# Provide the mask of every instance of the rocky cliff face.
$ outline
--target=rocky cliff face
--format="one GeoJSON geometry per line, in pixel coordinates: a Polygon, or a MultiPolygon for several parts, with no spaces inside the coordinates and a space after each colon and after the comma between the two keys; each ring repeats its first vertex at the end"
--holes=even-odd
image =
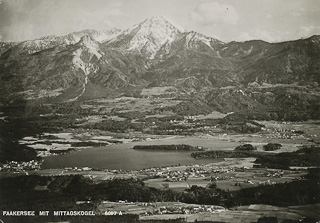
{"type": "Polygon", "coordinates": [[[108,47],[114,48],[121,49],[126,52],[139,53],[143,55],[148,59],[153,59],[156,54],[163,45],[172,42],[184,32],[184,29],[174,24],[169,20],[163,16],[153,17],[154,18],[147,19],[141,23],[134,26],[128,29],[123,32],[118,36],[107,43],[108,47]]]}

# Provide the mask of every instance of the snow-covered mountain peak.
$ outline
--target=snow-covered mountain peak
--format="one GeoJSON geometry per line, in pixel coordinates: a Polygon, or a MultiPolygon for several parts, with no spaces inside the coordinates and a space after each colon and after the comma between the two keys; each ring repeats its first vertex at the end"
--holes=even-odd
{"type": "Polygon", "coordinates": [[[135,26],[128,30],[129,32],[132,31],[138,31],[137,34],[142,35],[149,35],[155,37],[159,37],[161,36],[167,38],[165,39],[175,38],[177,34],[180,34],[186,31],[184,29],[178,25],[175,24],[165,17],[163,16],[158,16],[156,17],[148,18],[139,24],[135,26]]]}
{"type": "Polygon", "coordinates": [[[162,28],[166,26],[168,26],[171,28],[177,29],[180,33],[182,33],[186,31],[185,29],[168,18],[164,16],[156,16],[147,19],[141,23],[140,24],[141,27],[154,28],[162,28]]]}
{"type": "Polygon", "coordinates": [[[163,44],[173,41],[184,32],[184,29],[179,26],[174,24],[168,19],[163,16],[159,16],[155,17],[149,18],[138,24],[126,30],[114,39],[109,42],[112,46],[117,47],[121,47],[127,51],[132,52],[137,52],[145,54],[148,58],[152,59],[157,52],[163,44]]]}

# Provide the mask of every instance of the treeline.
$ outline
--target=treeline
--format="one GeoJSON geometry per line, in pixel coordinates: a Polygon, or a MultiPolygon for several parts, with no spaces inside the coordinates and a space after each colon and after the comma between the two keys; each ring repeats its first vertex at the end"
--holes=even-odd
{"type": "Polygon", "coordinates": [[[310,204],[315,204],[320,202],[320,179],[314,179],[310,180],[293,181],[288,183],[270,185],[261,185],[257,187],[250,188],[237,191],[231,193],[233,198],[228,200],[226,204],[228,206],[237,206],[255,204],[265,204],[279,206],[299,205],[310,204]]]}
{"type": "Polygon", "coordinates": [[[182,192],[152,188],[146,186],[143,181],[134,179],[117,179],[104,181],[97,184],[90,180],[79,175],[50,177],[38,176],[24,176],[1,179],[0,184],[1,193],[0,196],[0,208],[4,210],[8,209],[17,210],[25,210],[26,208],[32,210],[56,210],[57,207],[62,210],[94,210],[102,200],[107,200],[116,202],[120,200],[147,202],[181,201],[186,203],[197,204],[220,205],[226,207],[254,204],[266,204],[280,206],[314,204],[320,202],[320,182],[319,178],[315,178],[299,181],[294,181],[289,183],[270,185],[261,185],[257,187],[244,189],[237,191],[225,191],[213,186],[206,188],[194,186],[182,192]],[[79,200],[89,200],[93,202],[84,206],[74,204],[79,200]]]}
{"type": "Polygon", "coordinates": [[[287,152],[275,154],[271,156],[264,156],[258,157],[256,161],[254,161],[260,165],[260,167],[276,168],[281,169],[287,169],[292,166],[297,166],[301,167],[302,166],[306,167],[315,166],[320,166],[320,147],[318,146],[312,146],[310,147],[304,147],[294,152],[287,152]]]}
{"type": "Polygon", "coordinates": [[[114,132],[121,132],[121,133],[125,132],[132,127],[131,122],[130,120],[119,121],[110,119],[106,119],[108,120],[104,120],[101,122],[96,123],[85,126],[85,127],[89,127],[95,129],[114,132]]]}
{"type": "Polygon", "coordinates": [[[226,121],[228,122],[224,123],[223,122],[219,125],[225,130],[240,133],[255,133],[261,131],[261,127],[260,126],[256,126],[251,124],[249,124],[246,122],[241,122],[243,121],[237,122],[226,121]]]}
{"type": "MultiPolygon", "coordinates": [[[[50,153],[53,154],[68,154],[74,151],[76,149],[72,148],[68,148],[70,149],[64,149],[58,150],[59,149],[52,150],[51,148],[50,153]]],[[[47,151],[45,150],[47,149],[43,150],[42,151],[47,151]]],[[[40,151],[42,150],[38,150],[40,151]]]]}
{"type": "Polygon", "coordinates": [[[139,150],[159,150],[176,151],[190,151],[199,150],[198,147],[196,147],[188,145],[182,144],[178,144],[180,145],[137,145],[132,148],[132,149],[139,150]]]}
{"type": "MultiPolygon", "coordinates": [[[[275,154],[268,153],[262,152],[257,152],[249,150],[219,151],[214,151],[194,152],[190,155],[194,158],[247,158],[252,157],[257,158],[255,162],[256,163],[255,167],[267,168],[284,169],[288,169],[292,166],[307,167],[316,166],[320,166],[320,147],[313,146],[309,147],[304,147],[294,152],[287,152],[275,154]]],[[[279,145],[275,145],[275,147],[279,147],[279,145]]]]}
{"type": "Polygon", "coordinates": [[[263,146],[264,150],[267,151],[272,151],[279,150],[282,146],[281,144],[277,143],[268,143],[268,144],[263,146]]]}
{"type": "Polygon", "coordinates": [[[237,151],[251,151],[256,150],[258,149],[250,144],[243,144],[245,145],[240,145],[235,148],[234,150],[237,151]]]}
{"type": "Polygon", "coordinates": [[[85,128],[96,129],[97,129],[105,131],[115,132],[120,133],[124,133],[130,130],[140,131],[144,131],[142,130],[148,126],[144,123],[136,122],[131,122],[131,120],[130,119],[122,120],[117,120],[107,119],[100,122],[99,122],[92,124],[87,124],[81,127],[85,128]]]}
{"type": "MultiPolygon", "coordinates": [[[[5,122],[4,120],[0,120],[0,163],[4,163],[8,161],[27,161],[34,160],[38,159],[37,154],[35,150],[25,145],[20,145],[18,141],[23,134],[19,130],[19,125],[17,122],[5,122]]],[[[27,131],[27,127],[22,124],[20,128],[26,128],[26,132],[27,131]]]]}
{"type": "Polygon", "coordinates": [[[186,132],[190,132],[190,127],[184,125],[178,124],[174,124],[169,122],[155,121],[154,123],[149,121],[141,122],[133,122],[132,123],[130,119],[122,120],[117,120],[107,119],[97,123],[92,124],[88,124],[81,127],[97,129],[106,131],[117,132],[123,133],[128,131],[131,130],[142,132],[150,134],[168,135],[172,135],[176,134],[178,135],[186,132]]]}
{"type": "Polygon", "coordinates": [[[80,175],[66,176],[44,176],[33,175],[29,176],[23,176],[0,179],[0,209],[5,210],[47,210],[52,211],[59,207],[60,210],[94,210],[99,203],[103,200],[115,201],[116,202],[120,200],[148,202],[165,201],[174,201],[181,200],[181,194],[170,190],[161,190],[147,187],[141,180],[129,179],[121,179],[109,180],[96,184],[91,180],[80,175]],[[75,204],[79,200],[91,200],[92,202],[85,207],[75,204]],[[40,190],[37,188],[43,188],[40,190]]]}
{"type": "Polygon", "coordinates": [[[244,120],[265,120],[286,121],[290,121],[294,122],[311,120],[313,119],[317,119],[320,115],[320,105],[314,105],[310,105],[306,110],[292,109],[282,109],[274,110],[274,112],[271,108],[269,112],[268,110],[262,111],[258,110],[258,111],[253,110],[253,111],[249,110],[243,111],[237,111],[234,113],[226,117],[227,119],[232,120],[239,120],[237,121],[244,120]]]}
{"type": "Polygon", "coordinates": [[[90,147],[90,146],[94,147],[98,147],[105,146],[109,145],[109,143],[100,142],[84,141],[82,142],[72,142],[71,145],[73,147],[90,147]]]}
{"type": "Polygon", "coordinates": [[[25,161],[36,160],[40,160],[39,156],[38,158],[37,156],[37,152],[33,149],[24,145],[20,145],[17,141],[11,141],[10,139],[6,138],[2,138],[2,135],[0,138],[0,163],[5,163],[8,161],[20,161],[18,162],[25,161]]]}
{"type": "MultiPolygon", "coordinates": [[[[121,200],[146,202],[167,201],[178,201],[193,204],[197,204],[220,205],[228,208],[242,205],[259,204],[263,204],[279,206],[285,206],[315,204],[320,202],[320,180],[317,178],[281,184],[271,185],[261,185],[257,187],[244,189],[237,191],[228,192],[212,187],[206,188],[194,186],[182,192],[167,190],[161,190],[147,187],[141,180],[129,179],[119,179],[109,180],[96,184],[80,175],[50,177],[33,175],[31,176],[23,176],[0,179],[0,208],[3,210],[35,210],[36,212],[40,210],[48,210],[52,213],[53,210],[74,210],[92,210],[96,212],[98,206],[102,200],[117,201],[121,200]],[[77,205],[75,202],[79,200],[90,200],[91,204],[77,205]]],[[[50,215],[47,217],[5,217],[1,219],[7,222],[49,222],[53,221],[86,222],[140,222],[137,215],[124,215],[120,216],[68,217],[58,217],[50,215]]],[[[184,222],[181,218],[175,222],[184,222]]]]}
{"type": "Polygon", "coordinates": [[[271,156],[273,155],[261,152],[257,152],[242,150],[244,151],[239,150],[235,151],[228,151],[216,150],[218,151],[213,151],[195,152],[190,155],[194,158],[242,158],[257,157],[271,156]]]}
{"type": "Polygon", "coordinates": [[[70,144],[72,148],[73,147],[97,147],[106,146],[110,144],[108,143],[122,143],[122,141],[114,140],[106,140],[106,142],[99,142],[87,141],[75,142],[63,141],[59,141],[55,140],[54,142],[52,141],[37,141],[31,144],[33,144],[33,145],[37,144],[52,145],[52,143],[59,144],[70,144]]]}
{"type": "Polygon", "coordinates": [[[20,145],[18,141],[24,137],[27,136],[40,134],[42,132],[48,132],[51,127],[47,124],[46,119],[42,119],[45,117],[28,117],[31,108],[31,116],[33,106],[29,106],[23,102],[20,104],[9,106],[0,107],[0,111],[3,112],[3,116],[7,116],[5,120],[0,120],[0,163],[4,163],[8,161],[27,161],[39,159],[35,150],[25,145],[20,145]]]}

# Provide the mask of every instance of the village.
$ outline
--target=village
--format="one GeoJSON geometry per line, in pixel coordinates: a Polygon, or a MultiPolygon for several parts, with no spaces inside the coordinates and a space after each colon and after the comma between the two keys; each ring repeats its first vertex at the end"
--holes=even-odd
{"type": "Polygon", "coordinates": [[[218,188],[225,190],[239,190],[244,188],[255,187],[261,185],[270,185],[280,183],[290,182],[294,180],[298,180],[307,173],[306,170],[295,171],[289,170],[282,170],[258,168],[254,168],[251,166],[237,166],[235,160],[232,165],[231,160],[229,160],[214,164],[200,165],[182,166],[162,168],[153,168],[142,170],[138,173],[148,176],[143,180],[148,186],[160,189],[170,188],[171,189],[178,190],[190,188],[194,185],[202,187],[206,187],[214,185],[218,188]],[[225,164],[229,163],[229,165],[225,164]]]}
{"type": "Polygon", "coordinates": [[[98,208],[98,212],[103,215],[109,215],[109,213],[116,213],[129,214],[127,213],[134,214],[138,214],[141,216],[166,215],[181,214],[187,215],[199,213],[218,213],[222,212],[226,210],[223,206],[207,205],[203,205],[187,204],[179,202],[131,202],[120,200],[118,202],[102,201],[98,208]]]}
{"type": "Polygon", "coordinates": [[[40,170],[41,162],[42,161],[30,160],[32,161],[24,162],[10,161],[10,162],[3,164],[0,167],[0,171],[3,172],[9,172],[7,171],[16,172],[20,172],[31,171],[40,170]]]}
{"type": "Polygon", "coordinates": [[[40,169],[41,165],[41,161],[18,162],[14,161],[4,164],[0,167],[0,173],[6,174],[10,173],[27,175],[31,174],[51,176],[72,175],[82,175],[98,183],[102,181],[116,179],[129,179],[131,178],[143,180],[147,186],[159,189],[167,189],[182,190],[190,188],[194,185],[202,187],[207,187],[213,184],[218,188],[225,190],[239,190],[244,188],[281,183],[290,182],[294,180],[300,179],[308,172],[305,170],[282,170],[259,168],[254,168],[253,165],[254,158],[235,158],[233,159],[226,159],[217,163],[208,164],[180,165],[161,167],[148,168],[139,170],[119,170],[97,169],[89,167],[68,167],[63,169],[45,170],[40,169]],[[240,165],[240,160],[242,161],[240,165]]]}

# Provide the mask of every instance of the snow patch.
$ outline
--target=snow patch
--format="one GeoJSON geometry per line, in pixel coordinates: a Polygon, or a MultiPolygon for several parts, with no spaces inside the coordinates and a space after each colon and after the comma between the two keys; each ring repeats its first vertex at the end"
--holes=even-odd
{"type": "Polygon", "coordinates": [[[213,40],[214,39],[205,36],[201,34],[194,32],[190,32],[186,37],[186,43],[187,49],[189,49],[193,47],[193,45],[199,42],[201,42],[208,46],[210,48],[214,51],[214,49],[211,45],[211,43],[213,40]]]}
{"type": "MultiPolygon", "coordinates": [[[[84,72],[85,76],[85,80],[82,86],[82,90],[80,94],[74,98],[69,100],[70,101],[74,101],[76,100],[83,95],[86,89],[86,85],[88,84],[89,76],[90,72],[94,72],[95,73],[98,71],[99,67],[94,67],[94,65],[90,63],[85,63],[81,58],[82,52],[83,52],[82,48],[80,48],[73,53],[74,56],[73,61],[74,67],[80,69],[84,72]]],[[[97,53],[96,48],[93,48],[96,50],[92,50],[91,47],[87,49],[98,58],[102,57],[101,56],[101,54],[97,55],[94,53],[97,53]]],[[[88,47],[87,44],[86,47],[88,47]]]]}
{"type": "Polygon", "coordinates": [[[129,42],[126,50],[130,52],[135,51],[146,53],[151,59],[154,58],[157,52],[164,44],[172,42],[176,39],[177,36],[184,32],[184,29],[162,16],[159,16],[148,19],[137,25],[136,25],[120,34],[118,37],[110,41],[109,44],[115,42],[124,40],[129,42]]]}

